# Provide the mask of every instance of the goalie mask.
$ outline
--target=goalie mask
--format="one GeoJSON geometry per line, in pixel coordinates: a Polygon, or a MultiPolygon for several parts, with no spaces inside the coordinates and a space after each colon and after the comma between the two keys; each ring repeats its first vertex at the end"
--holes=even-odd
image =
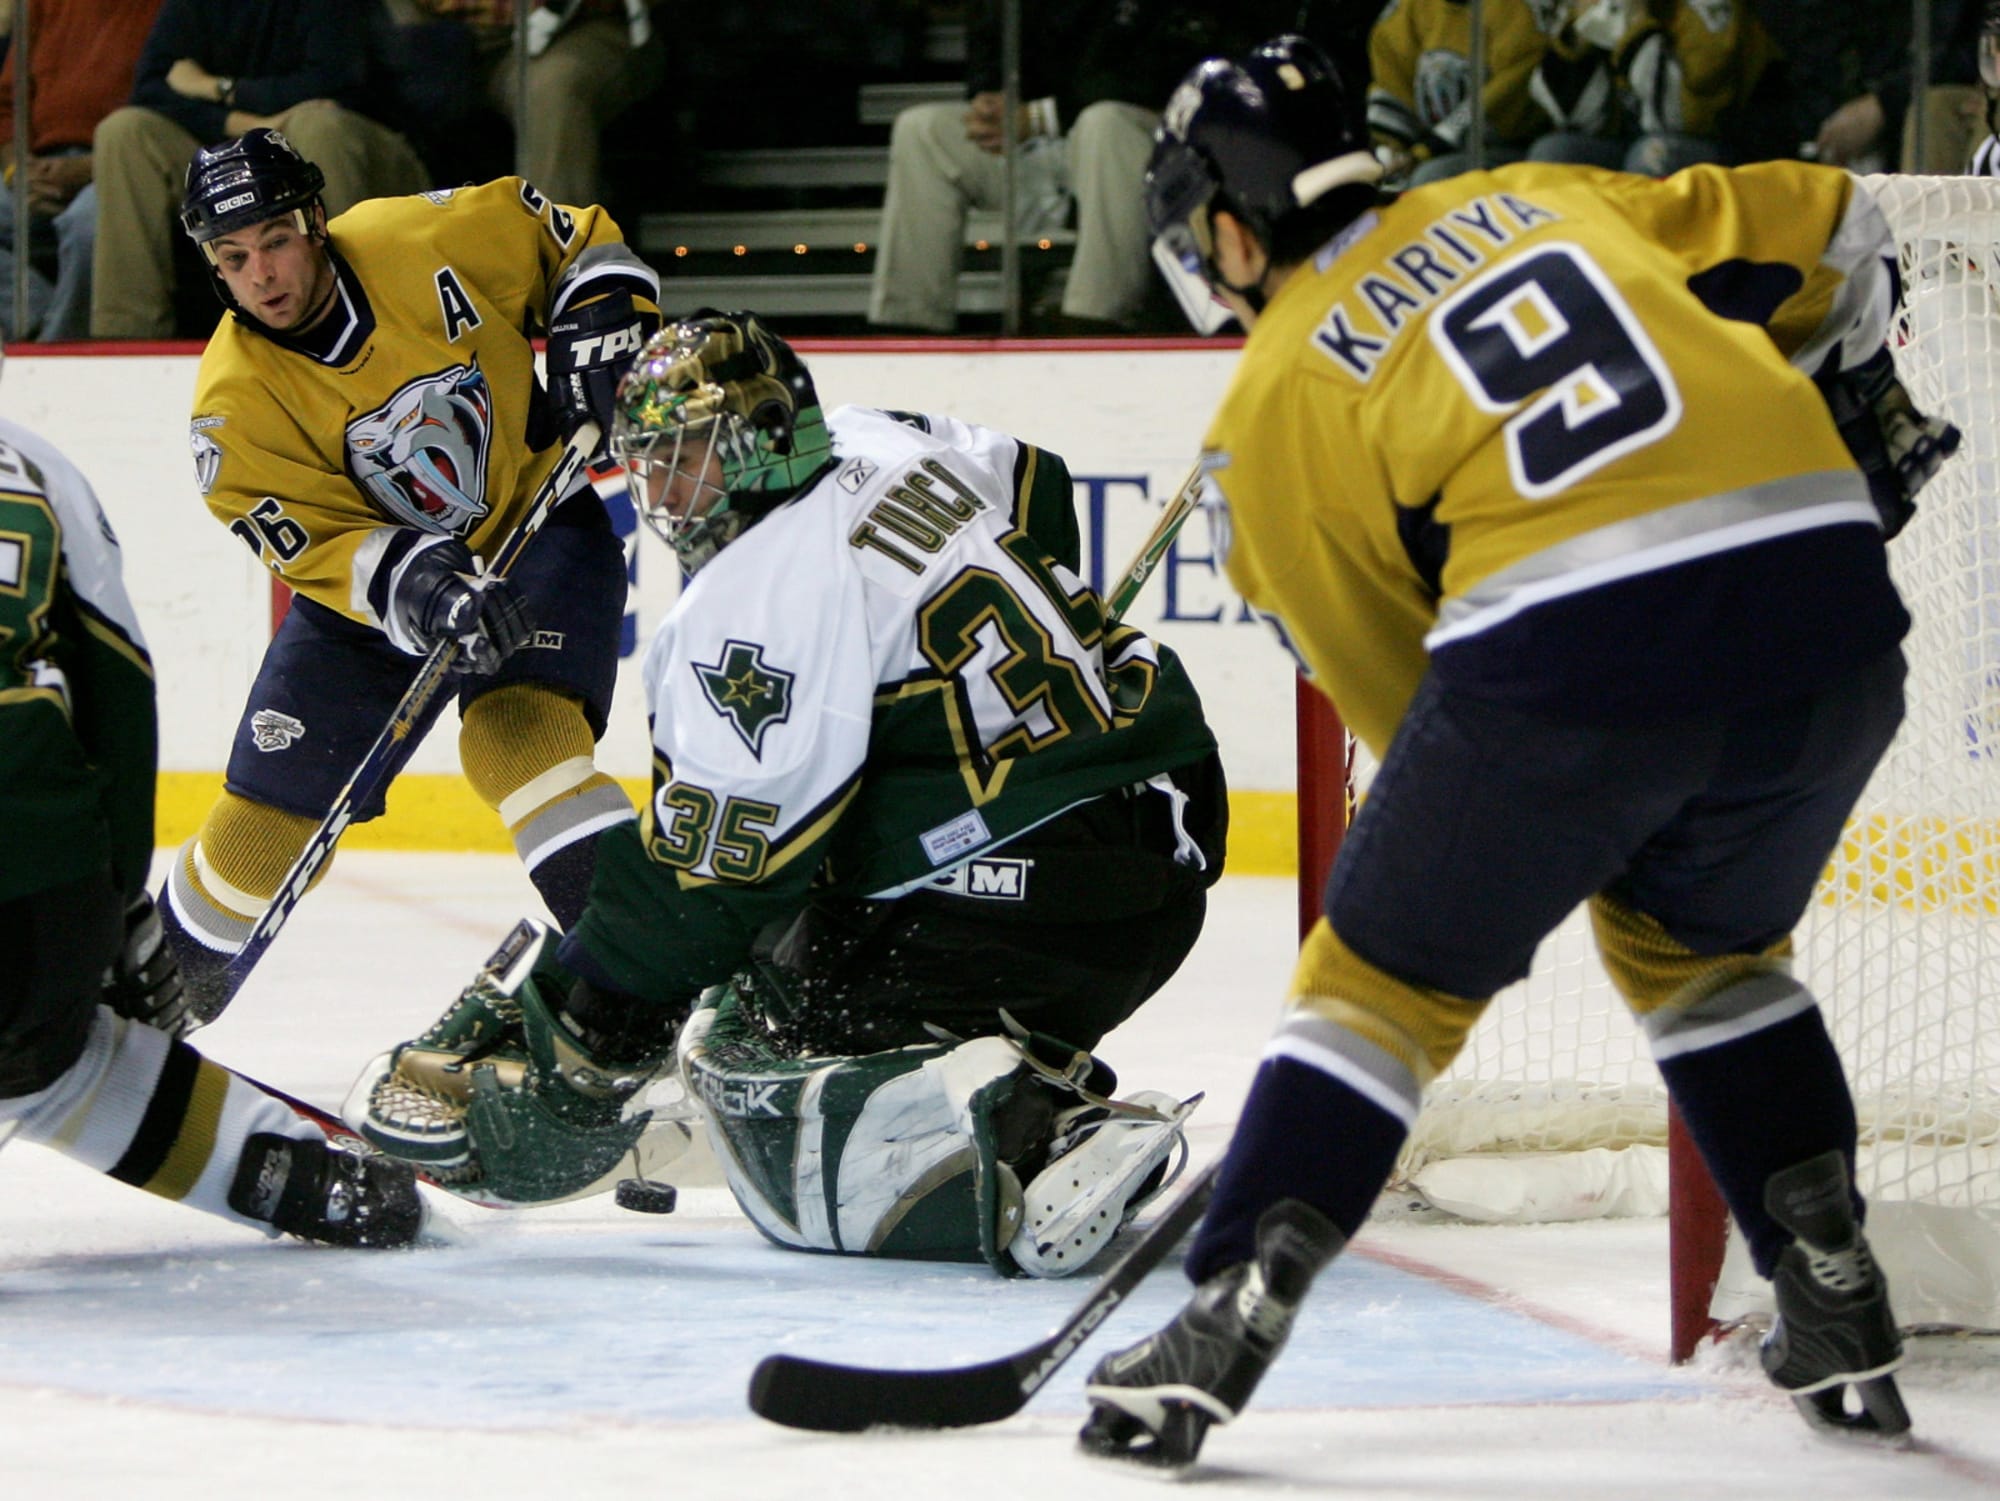
{"type": "Polygon", "coordinates": [[[794,351],[751,313],[702,310],[662,328],[651,337],[619,384],[611,439],[612,453],[632,477],[635,500],[648,524],[675,552],[690,577],[760,517],[808,487],[832,461],[831,440],[811,377],[794,351]]]}
{"type": "Polygon", "coordinates": [[[1383,171],[1355,118],[1348,89],[1327,54],[1307,38],[1287,34],[1262,44],[1241,62],[1212,57],[1189,73],[1166,105],[1145,176],[1146,203],[1155,260],[1196,330],[1216,333],[1232,313],[1216,294],[1219,287],[1262,307],[1258,289],[1227,284],[1215,268],[1211,213],[1221,208],[1243,222],[1271,252],[1285,245],[1287,230],[1304,223],[1325,237],[1366,209],[1383,171]],[[1360,185],[1368,192],[1329,198],[1339,190],[1360,185]]]}

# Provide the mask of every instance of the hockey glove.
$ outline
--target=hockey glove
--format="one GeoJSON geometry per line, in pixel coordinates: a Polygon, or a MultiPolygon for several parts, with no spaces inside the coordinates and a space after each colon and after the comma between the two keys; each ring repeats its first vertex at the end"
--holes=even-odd
{"type": "Polygon", "coordinates": [[[1959,445],[1961,433],[1950,421],[1918,412],[1895,372],[1886,346],[1861,364],[1821,378],[1822,391],[1838,428],[1868,484],[1887,537],[1896,537],[1916,511],[1915,497],[1959,445]]]}
{"type": "Polygon", "coordinates": [[[175,952],[165,939],[160,916],[151,896],[143,893],[129,904],[124,916],[125,936],[121,951],[104,975],[100,1000],[116,1014],[141,1022],[178,1039],[190,1029],[189,1003],[175,952]]]}
{"type": "Polygon", "coordinates": [[[546,365],[552,414],[565,441],[587,421],[595,421],[607,440],[612,430],[616,390],[622,374],[660,323],[658,311],[634,298],[629,291],[617,291],[581,307],[570,308],[554,319],[548,336],[546,365]]]}
{"type": "Polygon", "coordinates": [[[405,561],[390,587],[389,603],[398,633],[412,643],[416,652],[427,654],[448,639],[458,644],[460,668],[481,675],[492,675],[533,633],[526,605],[507,580],[480,573],[471,552],[456,538],[435,538],[419,545],[405,561]]]}

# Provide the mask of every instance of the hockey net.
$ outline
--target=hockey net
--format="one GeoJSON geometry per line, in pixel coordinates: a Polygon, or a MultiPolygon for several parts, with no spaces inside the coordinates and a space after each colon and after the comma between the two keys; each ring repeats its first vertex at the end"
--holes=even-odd
{"type": "MultiPolygon", "coordinates": [[[[1905,1324],[2000,1328],[2000,180],[1898,176],[1868,179],[1898,239],[1905,300],[1893,340],[1899,369],[1919,408],[1946,413],[1963,430],[1962,448],[1922,496],[1918,515],[1890,548],[1894,570],[1913,616],[1907,721],[1863,798],[1798,935],[1797,973],[1816,992],[1850,1074],[1861,1122],[1860,1185],[1871,1200],[1870,1238],[1891,1276],[1905,1324]]],[[[1582,911],[1542,945],[1531,977],[1495,999],[1452,1069],[1434,1085],[1385,1204],[1495,1222],[1667,1212],[1667,1097],[1638,1031],[1598,965],[1582,911]]],[[[1730,1320],[1768,1308],[1768,1293],[1737,1244],[1711,1303],[1714,1317],[1730,1320]]]]}

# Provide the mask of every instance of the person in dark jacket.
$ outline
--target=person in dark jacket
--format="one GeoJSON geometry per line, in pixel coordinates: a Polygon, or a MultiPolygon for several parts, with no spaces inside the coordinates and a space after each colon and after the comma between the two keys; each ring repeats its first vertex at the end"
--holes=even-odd
{"type": "Polygon", "coordinates": [[[390,23],[373,0],[164,0],[141,56],[130,103],[98,122],[93,147],[99,208],[92,278],[91,335],[98,338],[167,338],[173,336],[175,212],[181,198],[185,169],[197,150],[263,125],[279,129],[325,173],[328,214],[338,214],[362,198],[417,192],[430,185],[422,163],[404,138],[380,117],[367,66],[375,32],[390,23]]]}

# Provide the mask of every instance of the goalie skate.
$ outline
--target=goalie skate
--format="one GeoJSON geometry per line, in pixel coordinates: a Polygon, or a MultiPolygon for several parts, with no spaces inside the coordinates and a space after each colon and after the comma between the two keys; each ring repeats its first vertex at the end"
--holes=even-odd
{"type": "Polygon", "coordinates": [[[1201,1101],[1199,1093],[1183,1102],[1159,1091],[1141,1091],[1127,1101],[1080,1107],[1051,1147],[1050,1161],[1024,1188],[1021,1224],[1007,1250],[1022,1272],[1035,1277],[1058,1277],[1080,1270],[1098,1254],[1122,1226],[1176,1177],[1188,1157],[1183,1123],[1201,1101]],[[1178,1159],[1169,1171],[1167,1161],[1178,1150],[1178,1159]]]}

